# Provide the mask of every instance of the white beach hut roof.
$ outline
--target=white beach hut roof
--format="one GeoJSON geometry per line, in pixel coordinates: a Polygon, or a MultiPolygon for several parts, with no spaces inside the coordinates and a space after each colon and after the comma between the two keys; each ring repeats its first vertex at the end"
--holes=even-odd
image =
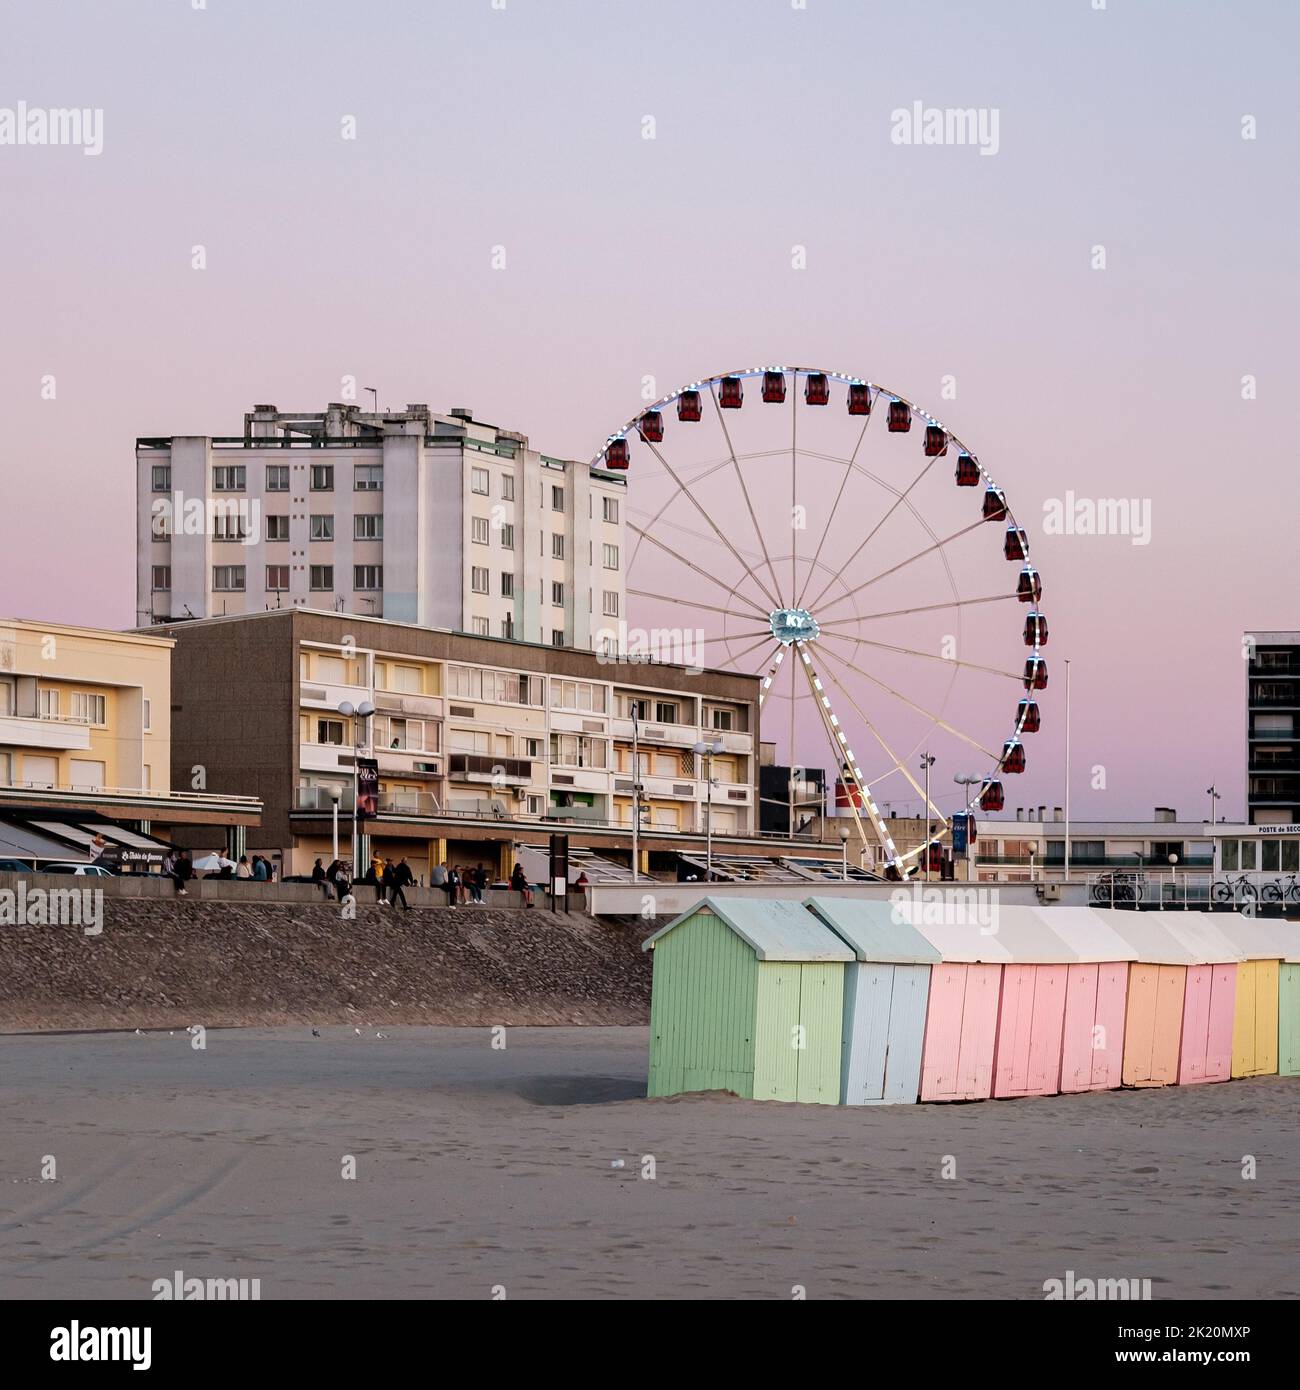
{"type": "Polygon", "coordinates": [[[813,896],[805,900],[804,907],[824,921],[834,933],[849,945],[859,961],[886,964],[937,963],[941,958],[939,950],[895,911],[890,900],[831,898],[813,896]]]}
{"type": "Polygon", "coordinates": [[[1215,915],[1215,927],[1236,949],[1238,954],[1235,958],[1246,960],[1273,959],[1290,962],[1300,961],[1300,923],[1281,920],[1252,919],[1240,913],[1215,915]]]}
{"type": "Polygon", "coordinates": [[[1149,964],[1194,965],[1206,963],[1198,952],[1193,950],[1168,929],[1164,921],[1170,914],[1154,912],[1124,911],[1107,912],[1107,919],[1115,931],[1134,948],[1136,961],[1149,964]]]}
{"type": "Polygon", "coordinates": [[[1034,910],[1050,928],[1075,952],[1078,961],[1088,963],[1131,961],[1137,958],[1136,950],[1112,925],[1109,918],[1116,914],[1080,906],[1045,906],[1034,910]]]}
{"type": "Polygon", "coordinates": [[[916,928],[940,953],[943,961],[957,963],[1052,964],[1078,962],[1079,956],[1029,907],[977,899],[975,908],[964,908],[962,899],[953,896],[951,913],[939,902],[923,895],[897,899],[898,914],[916,928]]]}

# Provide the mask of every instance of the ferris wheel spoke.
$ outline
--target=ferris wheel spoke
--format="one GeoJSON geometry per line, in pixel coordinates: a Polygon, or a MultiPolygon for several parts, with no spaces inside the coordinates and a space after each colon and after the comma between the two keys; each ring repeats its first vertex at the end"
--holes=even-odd
{"type": "MultiPolygon", "coordinates": [[[[669,547],[666,543],[646,531],[629,520],[626,524],[640,536],[695,572],[706,578],[739,600],[750,604],[755,616],[764,618],[768,617],[758,605],[747,599],[734,588],[669,547]]],[[[752,572],[745,567],[747,572],[752,576],[752,572]]]]}
{"type": "Polygon", "coordinates": [[[1004,601],[1020,597],[1014,592],[975,598],[949,600],[938,603],[856,616],[851,618],[819,619],[819,627],[823,628],[862,622],[871,620],[914,615],[920,613],[1004,601]]]}
{"type": "MultiPolygon", "coordinates": [[[[828,608],[858,593],[897,572],[925,556],[942,550],[950,543],[986,524],[983,518],[938,541],[933,545],[926,547],[866,581],[829,600],[825,606],[828,608]]],[[[826,591],[825,588],[815,603],[819,604],[826,591]]],[[[834,580],[827,584],[828,589],[834,580]]]]}
{"type": "MultiPolygon", "coordinates": [[[[766,586],[722,532],[708,512],[668,463],[659,449],[651,442],[648,445],[682,492],[712,529],[719,539],[742,567],[760,590],[764,592],[772,602],[774,607],[780,608],[779,602],[767,591],[766,586]]],[[[739,478],[740,471],[737,463],[736,471],[739,478]]],[[[744,485],[742,477],[742,490],[744,485]]]]}
{"type": "Polygon", "coordinates": [[[776,576],[761,527],[759,526],[747,485],[737,459],[728,428],[717,397],[716,386],[710,383],[710,393],[724,438],[731,453],[731,459],[754,530],[757,537],[769,572],[773,581],[773,592],[769,595],[775,609],[782,606],[779,599],[780,586],[776,576]]]}
{"type": "Polygon", "coordinates": [[[807,575],[795,601],[795,608],[802,608],[808,587],[817,568],[822,550],[838,510],[839,504],[853,470],[856,459],[873,416],[868,414],[865,420],[852,454],[845,462],[845,471],[817,546],[807,575]]]}
{"type": "MultiPolygon", "coordinates": [[[[757,616],[766,616],[758,613],[741,612],[691,599],[680,598],[674,595],[668,595],[658,592],[633,588],[629,588],[625,591],[631,596],[668,601],[673,604],[715,613],[740,620],[750,620],[757,616]]],[[[770,636],[770,625],[765,631],[770,636]]],[[[736,596],[743,599],[743,595],[736,596]]]]}
{"type": "MultiPolygon", "coordinates": [[[[707,460],[691,467],[682,469],[682,475],[693,482],[699,482],[716,472],[729,466],[733,457],[729,454],[719,459],[707,460]]],[[[752,461],[782,456],[786,452],[784,448],[739,453],[734,457],[741,462],[752,461]]],[[[638,479],[642,481],[664,476],[663,471],[652,469],[637,472],[638,479]]]]}
{"type": "MultiPolygon", "coordinates": [[[[770,645],[772,641],[771,633],[767,632],[756,642],[747,647],[739,653],[733,654],[728,653],[727,659],[730,664],[735,666],[747,656],[760,648],[770,645]]],[[[703,642],[733,640],[729,638],[704,638],[703,642]]]]}
{"type": "Polygon", "coordinates": [[[935,804],[932,798],[927,798],[924,789],[913,776],[905,761],[899,758],[873,723],[854,699],[850,693],[831,671],[826,670],[827,677],[844,696],[849,704],[894,764],[894,769],[902,774],[921,797],[922,805],[927,805],[937,818],[947,825],[947,819],[935,804]]]}
{"type": "Polygon", "coordinates": [[[793,379],[790,393],[792,430],[790,455],[791,461],[791,509],[789,519],[791,534],[791,576],[790,603],[795,605],[798,586],[797,570],[798,556],[798,529],[794,525],[798,504],[798,452],[797,441],[798,411],[798,380],[797,375],[793,379]]]}
{"type": "Polygon", "coordinates": [[[1023,678],[1022,673],[1012,672],[954,658],[948,658],[931,653],[872,640],[864,637],[847,635],[833,632],[823,632],[821,636],[852,644],[860,644],[941,663],[947,666],[959,667],[979,671],[1004,677],[1020,683],[1023,678]]]}
{"type": "Polygon", "coordinates": [[[827,648],[823,648],[824,654],[853,674],[862,676],[938,726],[960,739],[995,762],[999,761],[1001,755],[993,752],[973,738],[873,675],[868,671],[857,668],[837,653],[827,648]]]}
{"type": "MultiPolygon", "coordinates": [[[[854,562],[864,549],[927,474],[935,462],[935,458],[930,458],[922,469],[903,492],[899,494],[891,507],[855,549],[841,569],[845,569],[854,562]]],[[[819,605],[834,582],[832,579],[821,591],[813,602],[812,607],[819,605]]]]}
{"type": "Polygon", "coordinates": [[[834,754],[837,779],[851,784],[848,797],[849,808],[864,848],[869,847],[859,810],[859,802],[865,806],[874,831],[888,861],[892,862],[899,857],[896,845],[867,784],[838,717],[803,645],[798,643],[801,662],[815,705],[834,754]]]}

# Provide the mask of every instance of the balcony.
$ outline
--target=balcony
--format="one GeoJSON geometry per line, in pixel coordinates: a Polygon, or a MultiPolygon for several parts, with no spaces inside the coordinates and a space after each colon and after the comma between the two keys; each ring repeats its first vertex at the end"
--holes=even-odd
{"type": "Polygon", "coordinates": [[[42,716],[0,715],[0,744],[29,748],[71,751],[87,750],[90,746],[90,724],[83,720],[42,716]]]}
{"type": "Polygon", "coordinates": [[[533,765],[530,759],[505,758],[484,754],[459,753],[453,752],[448,755],[448,775],[455,779],[470,782],[480,782],[496,785],[525,785],[531,782],[533,765]]]}

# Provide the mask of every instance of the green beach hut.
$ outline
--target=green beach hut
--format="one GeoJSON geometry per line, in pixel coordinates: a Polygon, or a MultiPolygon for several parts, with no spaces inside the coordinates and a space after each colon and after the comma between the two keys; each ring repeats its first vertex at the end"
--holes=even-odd
{"type": "Polygon", "coordinates": [[[797,901],[707,898],[668,924],[642,945],[653,952],[649,1096],[726,1089],[746,1098],[836,1104],[840,1098],[844,971],[854,952],[797,901]]]}

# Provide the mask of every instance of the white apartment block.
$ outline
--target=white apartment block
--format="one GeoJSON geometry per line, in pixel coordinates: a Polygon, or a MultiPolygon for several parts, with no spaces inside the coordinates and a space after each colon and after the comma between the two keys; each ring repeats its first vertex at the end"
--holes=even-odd
{"type": "Polygon", "coordinates": [[[365,412],[355,405],[333,404],[324,413],[287,413],[262,404],[246,415],[242,437],[148,437],[137,439],[137,622],[144,624],[254,613],[279,608],[322,609],[549,645],[593,649],[626,618],[625,476],[538,453],[522,435],[475,420],[467,408],[439,416],[420,403],[399,411],[365,412]]]}

